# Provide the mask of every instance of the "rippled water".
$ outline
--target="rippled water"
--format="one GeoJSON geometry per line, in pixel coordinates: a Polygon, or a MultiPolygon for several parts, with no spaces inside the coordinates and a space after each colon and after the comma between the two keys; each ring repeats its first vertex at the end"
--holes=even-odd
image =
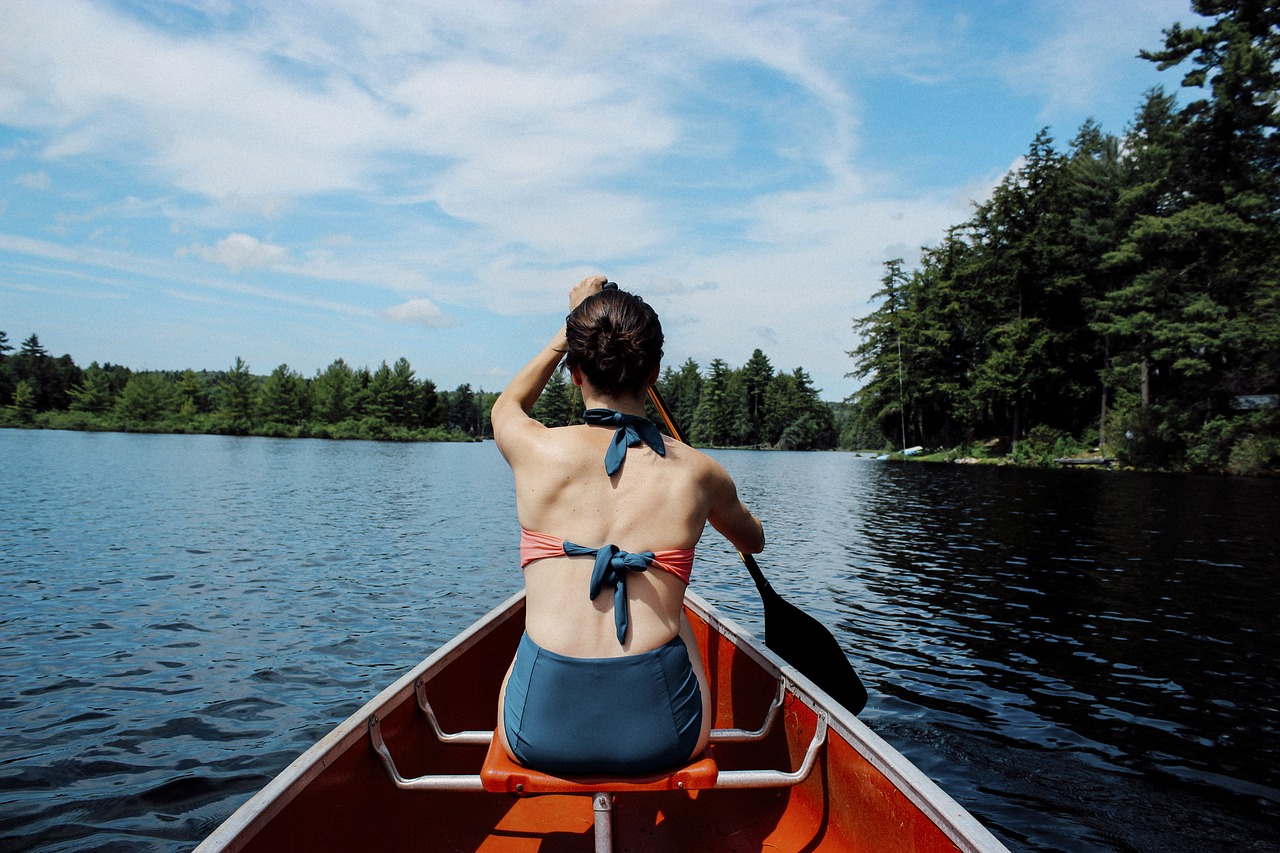
{"type": "MultiPolygon", "coordinates": [[[[492,445],[420,445],[0,431],[0,850],[188,850],[289,761],[405,670],[519,587],[510,476],[492,445]]],[[[834,628],[873,694],[862,717],[1017,851],[1280,850],[1280,751],[1273,577],[1280,566],[1280,483],[1265,481],[885,464],[841,454],[718,453],[766,524],[771,544],[760,562],[778,590],[834,628]]],[[[694,584],[731,617],[760,632],[759,602],[732,554],[710,534],[700,552],[694,584]]]]}

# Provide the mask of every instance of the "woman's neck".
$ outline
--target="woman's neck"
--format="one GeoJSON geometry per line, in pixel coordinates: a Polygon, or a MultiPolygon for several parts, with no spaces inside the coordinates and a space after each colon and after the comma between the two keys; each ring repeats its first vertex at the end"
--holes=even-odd
{"type": "Polygon", "coordinates": [[[606,408],[626,414],[645,417],[645,401],[647,397],[647,391],[641,391],[634,394],[610,395],[598,393],[584,385],[582,389],[583,394],[584,408],[588,409],[597,408],[606,408]]]}

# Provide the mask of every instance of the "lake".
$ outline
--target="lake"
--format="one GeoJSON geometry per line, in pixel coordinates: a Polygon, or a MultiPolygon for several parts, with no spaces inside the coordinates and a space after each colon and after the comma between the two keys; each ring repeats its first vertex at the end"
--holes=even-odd
{"type": "MultiPolygon", "coordinates": [[[[0,430],[0,850],[188,850],[302,751],[407,669],[520,587],[512,480],[494,445],[410,444],[0,430]]],[[[716,452],[770,537],[759,563],[780,593],[831,627],[872,694],[862,718],[1016,851],[1280,850],[1280,678],[1275,625],[1280,606],[1280,481],[876,462],[849,453],[716,452]]],[[[694,587],[735,621],[763,635],[759,599],[729,546],[708,530],[694,571],[694,587]]]]}

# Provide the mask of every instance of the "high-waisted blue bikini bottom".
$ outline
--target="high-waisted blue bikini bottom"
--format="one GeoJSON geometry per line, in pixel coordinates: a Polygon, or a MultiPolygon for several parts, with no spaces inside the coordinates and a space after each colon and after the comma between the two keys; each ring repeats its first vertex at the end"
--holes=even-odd
{"type": "Polygon", "coordinates": [[[644,774],[673,768],[686,762],[698,741],[702,720],[701,691],[683,640],[678,636],[660,648],[642,654],[608,658],[572,658],[542,649],[525,634],[521,639],[506,691],[503,712],[508,741],[515,756],[525,766],[561,775],[644,774]]]}

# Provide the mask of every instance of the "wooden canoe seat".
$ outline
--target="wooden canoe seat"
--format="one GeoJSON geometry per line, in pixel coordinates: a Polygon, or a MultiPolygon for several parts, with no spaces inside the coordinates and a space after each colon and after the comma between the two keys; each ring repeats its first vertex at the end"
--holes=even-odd
{"type": "Polygon", "coordinates": [[[525,795],[550,794],[595,794],[601,792],[617,793],[642,791],[699,790],[715,787],[718,775],[718,768],[713,757],[708,753],[684,766],[669,772],[642,776],[611,777],[603,776],[579,777],[561,777],[528,768],[518,764],[510,759],[496,734],[491,740],[480,774],[484,790],[496,793],[509,793],[525,795]]]}

